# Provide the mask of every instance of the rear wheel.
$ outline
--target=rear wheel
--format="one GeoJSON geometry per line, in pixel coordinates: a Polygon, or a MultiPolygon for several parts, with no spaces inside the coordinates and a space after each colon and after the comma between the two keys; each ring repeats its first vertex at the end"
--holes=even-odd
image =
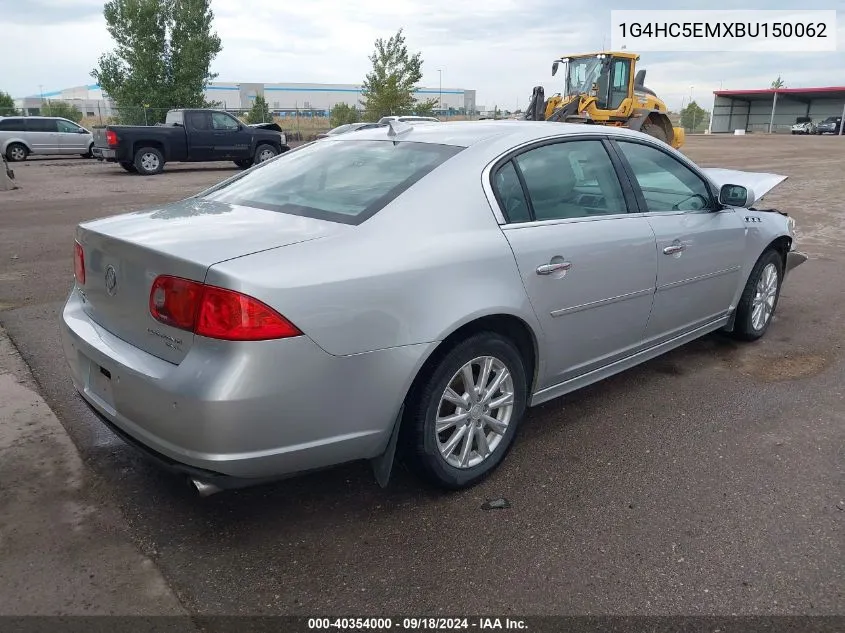
{"type": "Polygon", "coordinates": [[[138,150],[135,155],[134,166],[139,174],[144,175],[153,175],[161,173],[163,169],[165,161],[161,151],[156,148],[149,147],[145,147],[138,150]]]}
{"type": "Polygon", "coordinates": [[[277,155],[278,151],[272,145],[266,144],[262,144],[257,147],[253,163],[258,164],[264,162],[271,159],[277,155]]]}
{"type": "Polygon", "coordinates": [[[780,253],[773,249],[769,249],[762,255],[753,268],[740,299],[737,309],[733,333],[734,337],[742,340],[751,341],[758,339],[764,335],[770,324],[778,302],[783,276],[783,261],[780,253]]]}
{"type": "Polygon", "coordinates": [[[405,455],[413,469],[428,481],[441,488],[458,489],[474,485],[492,472],[503,460],[511,447],[526,406],[527,385],[525,368],[519,351],[510,340],[495,332],[481,332],[458,344],[444,355],[430,373],[412,390],[402,430],[405,455]]]}
{"type": "Polygon", "coordinates": [[[663,127],[658,122],[648,119],[642,124],[641,131],[644,133],[668,144],[669,143],[669,139],[663,127]]]}
{"type": "Polygon", "coordinates": [[[120,162],[120,166],[125,170],[128,172],[133,173],[137,173],[137,170],[134,164],[130,162],[120,162]]]}
{"type": "Polygon", "coordinates": [[[13,162],[17,162],[24,161],[27,157],[29,152],[26,146],[20,143],[12,143],[7,147],[6,154],[8,161],[13,162]]]}

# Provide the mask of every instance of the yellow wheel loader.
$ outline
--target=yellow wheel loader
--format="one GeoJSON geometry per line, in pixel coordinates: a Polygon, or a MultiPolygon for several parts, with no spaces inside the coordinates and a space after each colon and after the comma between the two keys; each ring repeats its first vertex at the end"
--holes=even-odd
{"type": "Polygon", "coordinates": [[[666,142],[676,149],[683,145],[685,138],[683,128],[672,126],[665,103],[651,90],[644,86],[645,70],[636,71],[636,62],[640,59],[638,54],[626,52],[604,52],[563,57],[553,62],[552,75],[556,75],[561,65],[565,67],[565,87],[563,92],[555,94],[546,100],[543,86],[535,87],[524,118],[528,120],[573,122],[624,127],[640,131],[666,142]]]}

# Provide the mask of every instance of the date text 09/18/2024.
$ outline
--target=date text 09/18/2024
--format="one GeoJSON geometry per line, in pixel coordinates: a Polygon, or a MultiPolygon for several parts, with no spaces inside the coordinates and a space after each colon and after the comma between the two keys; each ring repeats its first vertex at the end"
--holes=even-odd
{"type": "Polygon", "coordinates": [[[465,618],[418,617],[411,617],[398,620],[387,618],[309,618],[307,625],[309,630],[372,631],[370,632],[398,630],[414,631],[418,630],[433,631],[464,630],[527,630],[527,625],[523,619],[488,617],[465,618]]]}

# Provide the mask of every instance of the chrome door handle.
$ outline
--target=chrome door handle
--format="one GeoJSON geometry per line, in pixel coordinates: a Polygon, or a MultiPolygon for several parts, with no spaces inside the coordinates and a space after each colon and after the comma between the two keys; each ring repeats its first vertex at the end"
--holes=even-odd
{"type": "Polygon", "coordinates": [[[545,264],[537,267],[536,272],[539,275],[548,275],[556,272],[569,270],[572,265],[570,262],[560,262],[556,263],[545,264]]]}
{"type": "Polygon", "coordinates": [[[670,255],[682,252],[686,249],[686,245],[682,244],[678,244],[674,245],[668,246],[663,249],[663,254],[670,255]]]}

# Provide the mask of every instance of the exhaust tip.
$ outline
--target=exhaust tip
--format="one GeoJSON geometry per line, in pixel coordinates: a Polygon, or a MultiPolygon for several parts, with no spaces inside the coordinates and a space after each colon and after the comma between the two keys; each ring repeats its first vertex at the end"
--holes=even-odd
{"type": "Polygon", "coordinates": [[[192,487],[200,497],[207,497],[222,491],[222,489],[217,486],[216,485],[191,478],[189,480],[192,487]]]}

